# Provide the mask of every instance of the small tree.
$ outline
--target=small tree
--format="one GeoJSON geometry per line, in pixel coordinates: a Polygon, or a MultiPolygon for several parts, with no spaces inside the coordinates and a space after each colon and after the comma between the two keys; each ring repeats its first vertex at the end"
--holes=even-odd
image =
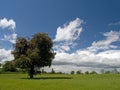
{"type": "Polygon", "coordinates": [[[0,64],[0,68],[2,66],[1,62],[0,64]]]}
{"type": "Polygon", "coordinates": [[[53,44],[52,39],[47,35],[49,34],[43,33],[39,33],[35,34],[31,37],[33,38],[28,39],[24,38],[18,38],[14,47],[15,48],[13,52],[11,53],[13,54],[15,59],[14,61],[17,67],[22,68],[28,70],[28,73],[31,79],[32,79],[35,71],[35,67],[40,68],[47,66],[51,66],[51,63],[54,58],[55,54],[52,49],[53,44]]]}
{"type": "Polygon", "coordinates": [[[88,70],[87,72],[86,70],[85,74],[89,74],[88,70]]]}
{"type": "Polygon", "coordinates": [[[56,73],[59,74],[63,74],[65,73],[59,72],[56,73]]]}
{"type": "Polygon", "coordinates": [[[75,71],[71,71],[71,74],[75,74],[75,71]]]}
{"type": "Polygon", "coordinates": [[[81,70],[80,70],[75,73],[77,74],[82,74],[81,70]]]}
{"type": "Polygon", "coordinates": [[[55,74],[55,70],[52,68],[51,74],[55,74]]]}
{"type": "Polygon", "coordinates": [[[117,69],[115,67],[112,71],[112,73],[117,74],[119,73],[117,69]]]}
{"type": "Polygon", "coordinates": [[[6,61],[4,65],[3,63],[3,67],[2,70],[6,72],[13,72],[17,71],[17,70],[12,61],[6,61]]]}
{"type": "Polygon", "coordinates": [[[96,71],[92,71],[92,72],[89,73],[91,74],[97,74],[97,72],[96,71]]]}
{"type": "Polygon", "coordinates": [[[105,71],[105,74],[110,74],[112,72],[108,71],[105,71]]]}

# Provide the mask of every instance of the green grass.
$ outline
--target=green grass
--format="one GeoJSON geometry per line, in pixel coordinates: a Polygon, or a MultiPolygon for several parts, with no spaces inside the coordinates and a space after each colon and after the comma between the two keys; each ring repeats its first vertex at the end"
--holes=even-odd
{"type": "Polygon", "coordinates": [[[56,74],[52,75],[53,74],[49,75],[51,74],[39,75],[35,76],[35,79],[28,79],[28,76],[25,74],[0,74],[0,90],[120,90],[120,75],[118,74],[111,74],[95,75],[60,75],[56,74]]]}

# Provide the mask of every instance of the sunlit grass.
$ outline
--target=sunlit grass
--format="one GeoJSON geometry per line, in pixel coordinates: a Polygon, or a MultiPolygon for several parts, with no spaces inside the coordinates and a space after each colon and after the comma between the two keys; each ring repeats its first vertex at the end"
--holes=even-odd
{"type": "Polygon", "coordinates": [[[0,74],[0,90],[120,90],[120,75],[118,74],[111,74],[95,75],[68,75],[52,74],[37,75],[36,74],[35,79],[28,79],[28,78],[27,74],[0,74]]]}

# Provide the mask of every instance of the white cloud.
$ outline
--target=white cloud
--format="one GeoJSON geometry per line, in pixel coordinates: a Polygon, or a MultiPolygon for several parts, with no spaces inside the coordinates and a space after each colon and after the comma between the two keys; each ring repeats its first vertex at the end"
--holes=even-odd
{"type": "Polygon", "coordinates": [[[14,59],[13,55],[11,53],[12,50],[0,49],[0,62],[9,61],[14,59]]]}
{"type": "MultiPolygon", "coordinates": [[[[17,35],[14,30],[16,28],[16,23],[13,19],[9,19],[9,20],[6,18],[2,18],[4,19],[0,19],[0,27],[3,29],[8,28],[13,30],[12,32],[5,34],[4,34],[2,39],[0,40],[11,42],[9,43],[15,44],[17,37],[17,35]]],[[[6,30],[6,32],[7,32],[7,31],[6,30]]]]}
{"type": "Polygon", "coordinates": [[[9,20],[6,18],[4,18],[0,20],[0,27],[4,29],[7,28],[14,30],[16,28],[16,24],[14,20],[13,19],[9,19],[9,20]]]}
{"type": "MultiPolygon", "coordinates": [[[[90,71],[92,67],[94,71],[97,68],[101,68],[99,69],[106,68],[120,68],[120,50],[112,50],[104,51],[99,53],[95,53],[90,51],[84,50],[79,50],[75,52],[70,54],[68,53],[57,53],[57,54],[53,62],[53,66],[55,65],[61,67],[66,65],[66,69],[69,71],[70,71],[69,66],[70,68],[70,66],[74,68],[75,67],[77,67],[77,70],[83,70],[83,71],[85,70],[81,68],[86,67],[88,68],[86,69],[90,71]],[[69,67],[67,67],[68,65],[69,67]]],[[[61,71],[64,71],[64,69],[61,69],[61,71]]],[[[76,72],[76,69],[75,70],[76,72]]]]}
{"type": "Polygon", "coordinates": [[[95,40],[92,44],[92,46],[88,47],[88,49],[93,51],[100,50],[100,49],[103,50],[109,49],[112,48],[110,49],[114,48],[112,49],[117,48],[117,46],[112,44],[115,42],[120,41],[120,31],[116,32],[118,31],[109,31],[111,32],[107,32],[103,34],[106,38],[105,40],[101,40],[96,42],[95,40]]]}
{"type": "Polygon", "coordinates": [[[70,71],[69,69],[70,66],[73,68],[70,68],[72,70],[81,70],[85,71],[85,69],[90,71],[92,70],[90,69],[94,70],[98,70],[98,67],[100,72],[100,69],[107,68],[107,69],[110,68],[120,68],[120,52],[119,48],[117,51],[118,46],[113,44],[115,43],[113,42],[119,42],[120,40],[120,32],[118,31],[111,31],[109,32],[103,33],[103,36],[105,36],[105,39],[103,40],[96,41],[96,42],[94,41],[91,46],[87,47],[83,49],[79,49],[72,53],[62,52],[57,52],[57,53],[53,62],[53,67],[57,68],[55,69],[59,71],[60,71],[60,70],[64,72],[65,71],[66,73],[66,70],[70,71]],[[65,70],[61,67],[63,66],[67,68],[65,70]],[[58,68],[55,66],[59,66],[58,68]],[[87,69],[86,68],[87,66],[87,69]]]}
{"type": "Polygon", "coordinates": [[[16,33],[12,33],[14,34],[4,35],[4,38],[1,40],[8,41],[13,44],[15,44],[16,43],[17,35],[16,33]]]}
{"type": "Polygon", "coordinates": [[[83,22],[84,21],[78,18],[76,18],[76,19],[72,21],[67,24],[63,24],[65,25],[63,27],[59,27],[57,28],[57,32],[56,36],[54,40],[55,42],[66,41],[72,41],[78,39],[79,36],[82,31],[82,29],[81,25],[83,22]]]}
{"type": "Polygon", "coordinates": [[[107,32],[103,34],[106,38],[107,39],[96,42],[93,42],[92,45],[95,46],[103,46],[110,45],[112,43],[120,40],[120,32],[112,31],[108,32],[107,32]]]}
{"type": "MultiPolygon", "coordinates": [[[[13,19],[9,19],[9,20],[6,18],[2,18],[4,19],[0,19],[0,28],[4,29],[7,28],[12,30],[13,31],[9,31],[5,30],[3,36],[1,36],[0,40],[4,40],[1,42],[5,44],[4,45],[5,45],[6,44],[5,48],[6,46],[8,48],[6,43],[6,42],[2,42],[4,41],[11,42],[9,43],[15,44],[15,42],[17,38],[17,34],[16,34],[14,29],[16,28],[16,23],[13,19]]],[[[11,53],[12,49],[6,49],[5,50],[4,46],[2,46],[2,45],[1,43],[0,54],[0,62],[9,61],[14,59],[13,55],[11,53]]]]}
{"type": "Polygon", "coordinates": [[[81,33],[83,30],[82,26],[83,20],[82,20],[78,18],[74,19],[76,20],[71,21],[67,24],[63,24],[65,25],[62,27],[58,27],[57,30],[56,36],[54,40],[54,42],[56,42],[55,46],[54,44],[54,48],[57,52],[61,52],[70,51],[71,49],[72,48],[78,44],[74,42],[79,38],[79,37],[81,33]]]}
{"type": "Polygon", "coordinates": [[[58,52],[64,52],[69,51],[77,45],[77,43],[73,42],[60,42],[54,45],[54,47],[55,51],[58,52]]]}

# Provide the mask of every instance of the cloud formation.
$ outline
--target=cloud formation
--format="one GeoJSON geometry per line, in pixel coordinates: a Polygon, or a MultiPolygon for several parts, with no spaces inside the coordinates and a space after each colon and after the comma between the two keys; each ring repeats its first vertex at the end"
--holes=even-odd
{"type": "Polygon", "coordinates": [[[71,21],[67,24],[64,24],[63,27],[59,27],[57,28],[57,32],[54,40],[55,42],[66,41],[73,41],[77,39],[78,39],[79,36],[82,31],[82,27],[81,26],[83,22],[84,21],[78,18],[74,19],[76,20],[71,21]]]}
{"type": "Polygon", "coordinates": [[[17,35],[16,33],[12,33],[14,34],[4,35],[4,38],[1,40],[8,41],[13,44],[15,44],[16,43],[17,35]]]}
{"type": "Polygon", "coordinates": [[[17,37],[17,33],[15,31],[16,26],[16,22],[12,19],[7,20],[9,19],[5,18],[2,19],[0,19],[0,26],[2,29],[6,29],[6,28],[11,30],[13,31],[8,33],[7,29],[5,32],[4,30],[4,33],[7,32],[7,34],[4,34],[2,39],[0,40],[11,42],[9,43],[15,44],[17,37]]]}
{"type": "MultiPolygon", "coordinates": [[[[89,68],[90,71],[90,68],[102,68],[100,69],[105,68],[120,68],[120,50],[109,50],[97,53],[86,50],[77,50],[77,51],[70,54],[71,53],[57,53],[53,62],[53,67],[54,65],[58,66],[62,66],[61,67],[65,65],[73,67],[78,67],[78,70],[81,70],[82,67],[86,67],[89,68]]],[[[61,70],[64,71],[64,70],[65,69],[61,70]]],[[[68,68],[67,66],[66,68],[68,68]]],[[[57,70],[57,67],[56,68],[57,70]]]]}
{"type": "Polygon", "coordinates": [[[61,27],[61,26],[57,28],[57,31],[54,41],[56,44],[55,46],[54,44],[54,49],[58,49],[55,51],[60,52],[70,51],[70,49],[74,47],[74,45],[75,47],[77,43],[74,42],[79,38],[79,37],[81,33],[83,30],[82,26],[83,22],[84,21],[78,18],[74,19],[76,20],[71,21],[68,23],[63,25],[63,27],[61,27]]]}
{"type": "MultiPolygon", "coordinates": [[[[90,69],[95,70],[95,68],[101,68],[99,69],[106,68],[120,68],[120,53],[119,46],[116,45],[115,42],[119,42],[120,40],[120,31],[109,31],[111,32],[107,32],[103,33],[104,39],[102,40],[97,41],[93,41],[93,43],[89,46],[83,49],[79,49],[71,53],[67,52],[64,51],[67,50],[65,51],[69,50],[70,52],[70,44],[66,44],[66,43],[77,44],[76,42],[72,42],[72,43],[69,41],[73,40],[73,41],[80,37],[80,33],[76,36],[77,38],[72,37],[68,39],[60,37],[61,38],[56,38],[55,41],[59,42],[58,44],[57,42],[56,48],[58,48],[59,49],[55,49],[57,53],[53,62],[53,66],[55,69],[56,70],[60,71],[61,69],[66,72],[66,70],[71,71],[68,68],[72,67],[71,70],[75,70],[86,69],[83,67],[87,67],[88,68],[86,70],[90,71],[92,70],[90,69]],[[62,52],[59,52],[60,49],[61,51],[61,48],[64,48],[62,52]],[[66,67],[66,69],[61,68],[63,67],[66,67]],[[67,42],[63,42],[64,41],[65,41],[67,42]],[[71,39],[72,38],[74,39],[71,39]],[[58,66],[60,67],[57,67],[58,66]]],[[[57,34],[60,34],[55,36],[58,37],[60,35],[62,36],[63,31],[64,31],[68,28],[63,28],[61,32],[58,32],[59,29],[57,29],[57,34]]],[[[76,20],[72,21],[69,23],[74,22],[74,24],[76,20]]],[[[81,26],[82,23],[78,22],[81,24],[76,24],[81,26]]],[[[82,31],[82,27],[78,30],[82,31]]],[[[71,30],[72,27],[69,27],[69,30],[71,30]]],[[[65,27],[67,27],[71,24],[67,24],[69,25],[65,27]]]]}
{"type": "Polygon", "coordinates": [[[93,45],[87,48],[90,50],[95,51],[102,50],[113,49],[117,48],[117,46],[112,44],[115,42],[116,42],[120,41],[120,31],[109,31],[111,32],[107,32],[103,33],[103,36],[106,38],[103,40],[95,41],[91,44],[93,45]]]}
{"type": "Polygon", "coordinates": [[[13,55],[11,53],[12,50],[0,49],[0,62],[9,61],[14,59],[13,55]]]}
{"type": "Polygon", "coordinates": [[[1,43],[0,54],[0,62],[2,62],[12,60],[14,59],[13,55],[11,53],[12,50],[10,46],[10,48],[7,46],[9,44],[6,42],[10,42],[10,44],[15,44],[17,37],[17,33],[15,31],[16,26],[16,22],[12,19],[7,20],[9,19],[6,18],[2,18],[4,19],[0,19],[0,28],[3,29],[11,29],[9,30],[3,30],[2,32],[2,30],[0,31],[4,34],[2,36],[1,34],[0,41],[1,41],[0,44],[1,42],[5,44],[4,45],[6,44],[6,46],[3,46],[1,43]],[[9,49],[4,48],[6,47],[9,48],[9,49]]]}
{"type": "Polygon", "coordinates": [[[13,19],[9,19],[9,20],[6,18],[2,18],[4,19],[0,19],[0,27],[3,29],[8,28],[14,30],[16,28],[16,24],[14,20],[13,19]]]}

